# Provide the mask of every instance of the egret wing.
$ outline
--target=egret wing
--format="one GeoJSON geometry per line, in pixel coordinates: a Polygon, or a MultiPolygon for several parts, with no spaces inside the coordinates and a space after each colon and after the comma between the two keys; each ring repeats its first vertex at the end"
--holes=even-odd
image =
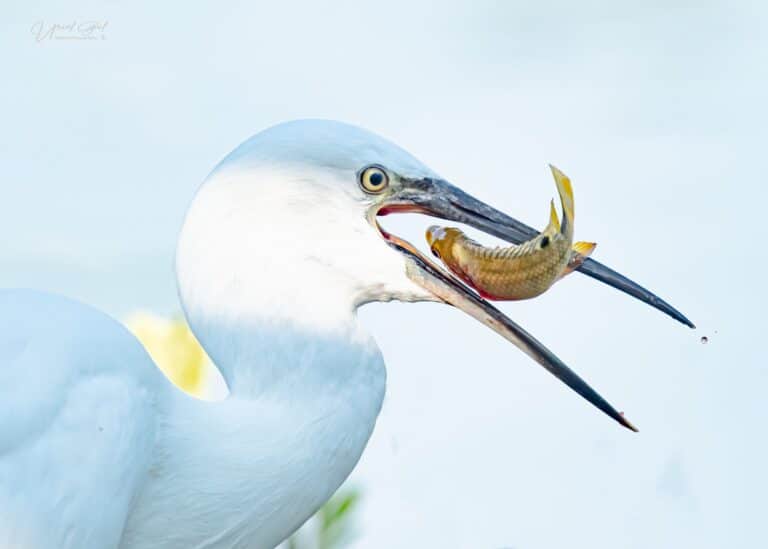
{"type": "Polygon", "coordinates": [[[90,308],[64,298],[30,291],[0,291],[0,547],[51,548],[118,547],[132,500],[147,474],[155,434],[154,385],[159,374],[137,340],[114,320],[90,308]]]}

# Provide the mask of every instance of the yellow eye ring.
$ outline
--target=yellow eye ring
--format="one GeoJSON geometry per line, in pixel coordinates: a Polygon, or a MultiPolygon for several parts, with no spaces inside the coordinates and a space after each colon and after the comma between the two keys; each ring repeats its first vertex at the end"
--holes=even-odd
{"type": "Polygon", "coordinates": [[[389,185],[389,178],[386,172],[381,168],[377,166],[369,166],[360,172],[360,184],[364,191],[370,193],[380,193],[389,185]]]}

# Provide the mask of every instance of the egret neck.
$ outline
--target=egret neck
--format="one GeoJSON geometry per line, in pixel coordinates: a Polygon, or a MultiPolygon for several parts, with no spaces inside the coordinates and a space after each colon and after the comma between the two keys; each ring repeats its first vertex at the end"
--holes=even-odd
{"type": "Polygon", "coordinates": [[[246,547],[251,539],[265,540],[264,548],[277,545],[287,533],[297,528],[323,504],[352,472],[370,437],[383,401],[386,375],[383,360],[375,344],[359,330],[353,313],[347,332],[321,333],[265,320],[245,326],[221,321],[198,325],[198,331],[210,355],[223,372],[231,389],[229,397],[219,402],[202,402],[176,392],[171,393],[159,428],[157,460],[126,528],[126,546],[151,546],[151,539],[162,539],[181,547],[246,547]],[[172,530],[173,540],[169,540],[168,518],[190,526],[172,530]]]}
{"type": "Polygon", "coordinates": [[[350,215],[345,196],[330,204],[320,192],[313,203],[321,213],[312,219],[291,179],[252,169],[246,174],[215,173],[201,188],[187,216],[177,251],[177,271],[181,300],[191,328],[227,382],[231,394],[221,402],[202,402],[180,394],[171,395],[161,421],[159,458],[126,532],[128,541],[142,541],[153,535],[168,539],[167,516],[190,527],[175,531],[177,546],[200,547],[193,540],[207,539],[205,547],[249,546],[246,540],[265,540],[264,547],[274,546],[315,512],[345,480],[358,461],[373,430],[385,393],[386,374],[382,356],[373,339],[358,325],[356,306],[376,297],[422,291],[404,277],[402,260],[388,249],[363,218],[350,215]],[[344,226],[353,247],[339,251],[338,225],[344,226]],[[391,276],[395,268],[404,288],[379,283],[379,277],[391,276]],[[364,250],[385,250],[375,255],[365,264],[364,250]],[[357,243],[362,255],[350,253],[357,243]],[[303,235],[303,225],[314,229],[303,235]],[[287,202],[295,208],[276,207],[287,202]]]}

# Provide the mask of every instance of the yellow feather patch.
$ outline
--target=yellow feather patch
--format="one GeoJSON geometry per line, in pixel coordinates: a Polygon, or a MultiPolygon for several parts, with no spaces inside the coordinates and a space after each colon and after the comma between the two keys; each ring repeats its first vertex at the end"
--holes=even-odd
{"type": "Polygon", "coordinates": [[[188,393],[199,398],[205,398],[207,394],[206,382],[209,374],[209,369],[213,368],[208,357],[184,321],[180,319],[171,320],[145,313],[133,315],[126,323],[129,328],[145,347],[148,353],[163,372],[176,386],[188,393]]]}

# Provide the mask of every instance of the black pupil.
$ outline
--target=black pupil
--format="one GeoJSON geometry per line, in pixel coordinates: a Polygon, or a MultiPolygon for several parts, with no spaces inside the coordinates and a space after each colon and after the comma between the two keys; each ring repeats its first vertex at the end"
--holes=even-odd
{"type": "Polygon", "coordinates": [[[549,244],[549,238],[548,236],[544,236],[541,240],[541,241],[540,245],[542,249],[547,247],[549,244]]]}
{"type": "Polygon", "coordinates": [[[381,172],[375,171],[369,176],[369,182],[371,186],[376,187],[380,186],[383,182],[384,178],[383,174],[381,172]]]}

